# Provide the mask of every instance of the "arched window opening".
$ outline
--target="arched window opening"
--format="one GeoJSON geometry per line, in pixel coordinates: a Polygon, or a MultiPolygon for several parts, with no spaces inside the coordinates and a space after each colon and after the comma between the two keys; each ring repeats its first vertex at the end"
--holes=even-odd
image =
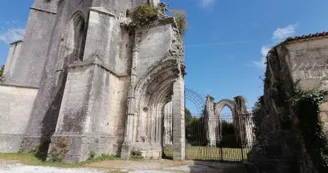
{"type": "Polygon", "coordinates": [[[64,57],[66,62],[68,62],[67,65],[71,64],[77,61],[83,61],[84,50],[86,35],[86,25],[84,17],[82,12],[76,12],[73,16],[71,20],[68,24],[68,27],[66,36],[66,40],[64,48],[65,50],[64,57]]]}
{"type": "Polygon", "coordinates": [[[229,106],[225,105],[220,113],[221,117],[220,124],[220,129],[221,133],[217,133],[221,136],[218,137],[219,141],[219,143],[218,145],[222,147],[232,148],[237,147],[236,134],[234,123],[233,110],[229,106]]]}

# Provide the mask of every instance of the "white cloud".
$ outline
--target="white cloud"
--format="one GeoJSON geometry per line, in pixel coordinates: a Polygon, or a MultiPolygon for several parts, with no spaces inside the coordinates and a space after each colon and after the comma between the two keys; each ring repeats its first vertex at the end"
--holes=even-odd
{"type": "Polygon", "coordinates": [[[265,69],[266,65],[265,66],[266,61],[266,57],[270,49],[270,47],[268,46],[262,46],[261,50],[262,58],[258,61],[254,61],[255,66],[262,69],[265,69]]]}
{"type": "Polygon", "coordinates": [[[15,41],[22,39],[24,35],[25,31],[25,29],[19,28],[12,28],[10,29],[9,29],[5,31],[0,32],[0,41],[2,41],[6,43],[7,44],[9,44],[15,41]]]}
{"type": "Polygon", "coordinates": [[[208,7],[214,4],[215,2],[215,0],[200,0],[201,5],[204,7],[208,7]]]}
{"type": "Polygon", "coordinates": [[[295,35],[296,31],[296,25],[288,25],[287,27],[281,28],[277,28],[273,33],[272,39],[275,41],[281,41],[291,36],[295,35]]]}
{"type": "MultiPolygon", "coordinates": [[[[270,44],[277,44],[277,42],[280,42],[287,38],[296,34],[296,25],[289,25],[283,28],[277,28],[272,34],[272,43],[270,44]]],[[[255,61],[253,62],[256,67],[263,69],[265,69],[266,65],[265,66],[266,60],[266,58],[267,54],[271,47],[270,45],[264,45],[263,47],[262,45],[261,52],[262,56],[260,60],[259,61],[255,61]]]]}

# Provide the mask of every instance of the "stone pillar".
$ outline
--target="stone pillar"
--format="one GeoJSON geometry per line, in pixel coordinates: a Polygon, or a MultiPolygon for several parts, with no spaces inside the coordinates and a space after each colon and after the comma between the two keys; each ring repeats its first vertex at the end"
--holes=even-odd
{"type": "Polygon", "coordinates": [[[76,62],[68,67],[68,74],[65,88],[55,133],[52,137],[48,153],[48,158],[53,159],[59,156],[66,162],[75,163],[85,161],[92,150],[96,155],[107,154],[116,154],[115,143],[115,139],[110,130],[112,123],[108,111],[109,104],[110,90],[114,80],[120,76],[111,70],[113,69],[110,65],[116,65],[108,63],[115,57],[109,55],[116,46],[109,43],[116,31],[117,23],[115,16],[105,9],[101,7],[91,7],[90,10],[87,35],[85,43],[83,62],[76,62]]]}
{"type": "Polygon", "coordinates": [[[12,63],[11,70],[10,68],[11,73],[5,73],[5,84],[34,87],[39,87],[44,68],[45,63],[47,58],[48,49],[52,35],[52,32],[54,28],[56,17],[57,6],[52,4],[55,2],[44,3],[40,1],[36,1],[31,8],[28,20],[24,37],[20,52],[23,52],[23,54],[18,53],[15,63],[12,63]]]}
{"type": "Polygon", "coordinates": [[[322,129],[326,137],[328,138],[328,103],[327,101],[323,103],[319,106],[319,119],[323,124],[323,129],[322,129]]]}
{"type": "Polygon", "coordinates": [[[205,120],[207,128],[206,127],[207,138],[209,146],[216,146],[217,138],[216,140],[217,133],[216,135],[219,122],[219,119],[215,117],[214,108],[214,98],[210,96],[207,96],[206,101],[206,109],[205,120]]]}
{"type": "Polygon", "coordinates": [[[173,159],[176,160],[184,160],[185,158],[185,116],[184,89],[184,79],[180,73],[179,75],[173,86],[173,95],[172,99],[173,109],[173,159]]]}
{"type": "MultiPolygon", "coordinates": [[[[6,63],[2,78],[7,79],[5,78],[9,78],[13,75],[14,71],[13,70],[15,69],[20,53],[23,42],[24,41],[21,40],[14,42],[10,44],[10,47],[6,63]]],[[[1,83],[1,79],[0,81],[1,83]]]]}
{"type": "Polygon", "coordinates": [[[131,76],[129,89],[127,101],[127,116],[125,125],[125,129],[124,142],[122,146],[121,157],[122,158],[129,158],[131,153],[132,148],[133,138],[135,132],[133,128],[134,128],[135,117],[135,101],[136,103],[135,96],[135,88],[137,81],[137,63],[138,59],[139,51],[138,43],[140,38],[136,34],[134,38],[134,43],[132,53],[132,59],[131,76]]]}
{"type": "Polygon", "coordinates": [[[252,141],[252,133],[249,132],[253,131],[249,128],[252,128],[250,122],[251,124],[251,118],[249,113],[248,112],[246,104],[247,103],[246,99],[242,96],[238,96],[234,98],[236,106],[235,105],[235,109],[236,117],[234,117],[234,124],[237,134],[237,140],[240,141],[243,146],[250,146],[252,141]]]}
{"type": "Polygon", "coordinates": [[[88,158],[90,151],[94,151],[97,155],[106,154],[116,154],[112,152],[113,137],[109,132],[110,119],[107,108],[108,106],[110,75],[101,64],[95,62],[91,63],[87,62],[71,65],[69,69],[66,85],[62,102],[55,133],[52,137],[48,153],[49,159],[58,159],[58,157],[65,162],[74,163],[78,163],[84,161],[88,158]]]}

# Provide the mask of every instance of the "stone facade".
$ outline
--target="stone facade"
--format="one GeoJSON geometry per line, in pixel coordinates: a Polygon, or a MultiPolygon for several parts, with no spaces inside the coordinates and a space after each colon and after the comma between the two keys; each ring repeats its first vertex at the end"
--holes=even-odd
{"type": "Polygon", "coordinates": [[[205,112],[205,121],[207,133],[208,146],[217,146],[222,140],[222,121],[224,120],[221,114],[222,110],[226,106],[231,110],[232,114],[232,121],[236,134],[237,142],[244,146],[251,146],[253,141],[253,137],[252,128],[253,125],[251,120],[251,116],[248,112],[246,105],[246,101],[244,97],[240,96],[235,97],[233,101],[228,99],[224,99],[214,104],[214,98],[208,95],[206,99],[205,112]]]}
{"type": "Polygon", "coordinates": [[[140,28],[134,29],[128,26],[132,20],[127,13],[145,2],[154,7],[163,6],[158,0],[47,0],[35,0],[31,10],[24,39],[12,44],[1,83],[0,88],[0,97],[11,101],[0,105],[0,122],[6,124],[0,126],[0,152],[36,151],[48,153],[48,159],[59,156],[66,162],[80,162],[86,160],[91,150],[97,154],[112,154],[130,158],[131,151],[140,150],[145,158],[160,158],[162,154],[163,140],[162,130],[163,124],[163,109],[168,102],[173,101],[173,137],[174,159],[183,160],[184,156],[185,135],[184,128],[184,55],[183,44],[174,19],[166,16],[159,18],[140,28]],[[15,136],[15,143],[6,140],[15,136]]]}
{"type": "MultiPolygon", "coordinates": [[[[270,50],[267,56],[267,63],[266,76],[264,82],[264,96],[260,98],[258,103],[254,111],[254,115],[256,119],[257,143],[253,148],[248,157],[248,168],[251,173],[263,172],[272,173],[288,173],[292,172],[313,173],[317,172],[313,167],[310,159],[306,152],[300,132],[298,128],[298,119],[291,109],[292,107],[291,99],[295,84],[297,83],[301,90],[318,89],[327,90],[327,70],[326,66],[328,57],[328,40],[327,33],[321,33],[319,34],[309,35],[300,37],[290,38],[270,50]]],[[[327,121],[325,102],[320,108],[320,116],[322,120],[327,121]]]]}

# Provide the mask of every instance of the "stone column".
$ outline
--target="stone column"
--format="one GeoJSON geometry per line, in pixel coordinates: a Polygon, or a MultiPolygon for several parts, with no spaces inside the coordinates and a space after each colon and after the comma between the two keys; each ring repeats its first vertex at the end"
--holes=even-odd
{"type": "Polygon", "coordinates": [[[135,101],[136,103],[135,96],[135,87],[137,83],[137,64],[139,52],[138,43],[140,38],[136,34],[134,38],[134,43],[132,53],[132,59],[131,76],[129,90],[127,101],[127,108],[128,108],[127,112],[127,116],[125,125],[125,129],[124,142],[122,146],[121,157],[122,158],[129,158],[132,149],[133,137],[135,132],[134,127],[135,117],[135,101]]]}
{"type": "Polygon", "coordinates": [[[173,159],[176,160],[185,160],[185,116],[184,89],[184,79],[183,77],[180,73],[179,75],[173,86],[173,95],[172,99],[173,109],[173,159]]]}
{"type": "Polygon", "coordinates": [[[205,119],[207,127],[207,132],[206,130],[207,135],[207,139],[210,146],[216,146],[216,143],[217,139],[216,140],[217,133],[216,135],[219,122],[218,118],[215,117],[214,108],[214,98],[210,96],[207,96],[206,103],[206,110],[205,119]]]}

